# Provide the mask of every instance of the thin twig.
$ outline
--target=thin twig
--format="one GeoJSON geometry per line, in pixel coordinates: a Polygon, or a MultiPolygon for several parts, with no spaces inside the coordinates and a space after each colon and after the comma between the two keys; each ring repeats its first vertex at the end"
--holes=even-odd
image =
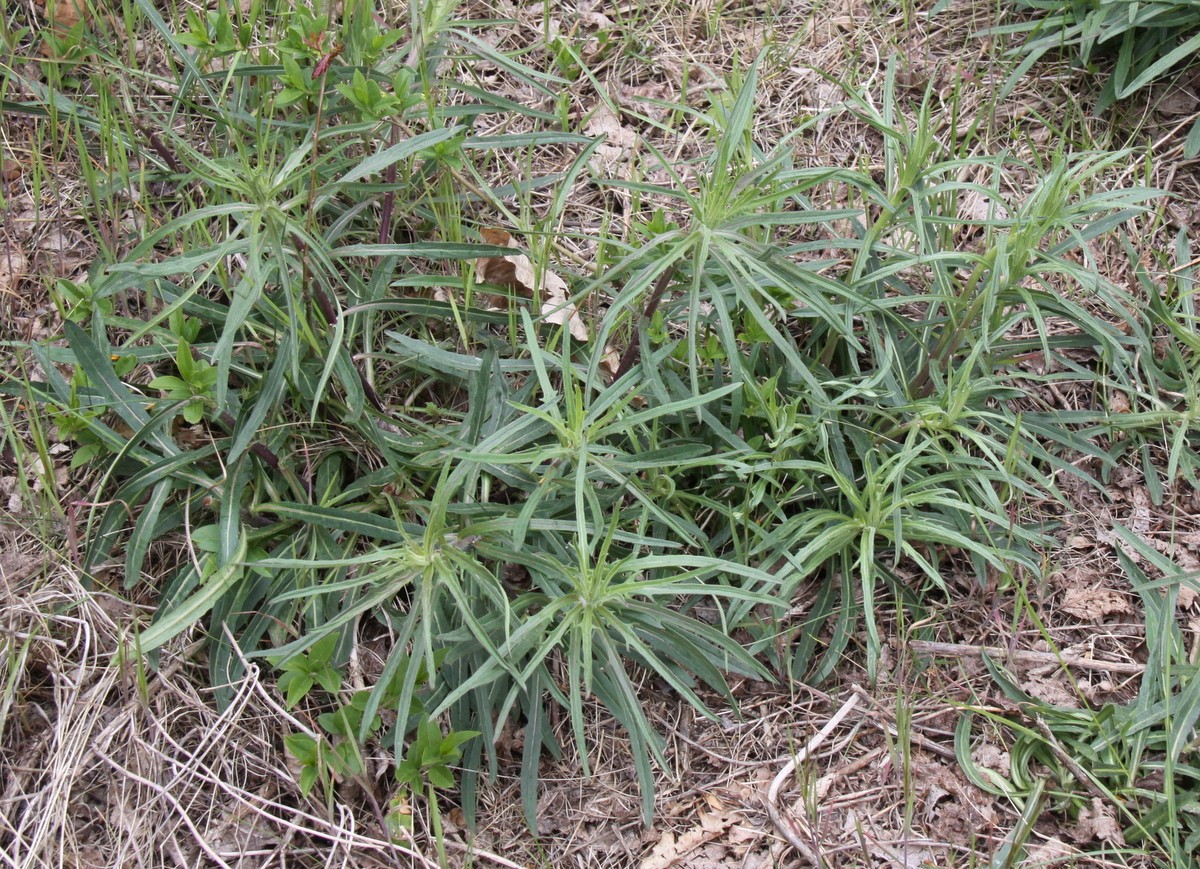
{"type": "Polygon", "coordinates": [[[265,688],[260,681],[260,668],[246,658],[237,641],[226,623],[222,623],[222,628],[226,641],[243,666],[245,674],[243,681],[249,684],[262,701],[275,713],[292,724],[296,729],[313,739],[318,739],[320,735],[291,713],[276,701],[265,688]]]}
{"type": "Polygon", "coordinates": [[[907,646],[918,653],[950,657],[981,657],[985,654],[993,657],[1029,664],[1055,664],[1082,669],[1136,675],[1144,674],[1145,666],[1137,663],[1103,661],[1080,656],[1028,650],[1010,651],[1004,648],[914,640],[907,646]]]}
{"type": "Polygon", "coordinates": [[[1048,746],[1059,761],[1063,763],[1084,788],[1095,797],[1106,803],[1113,801],[1113,795],[1107,793],[1098,786],[1095,781],[1062,746],[1045,720],[1039,715],[1032,715],[1033,719],[1039,730],[1046,739],[1048,746]]]}
{"type": "Polygon", "coordinates": [[[225,861],[209,846],[201,832],[195,825],[178,799],[165,787],[142,776],[123,766],[93,744],[92,753],[113,768],[118,774],[151,790],[174,809],[181,822],[186,826],[198,848],[214,862],[225,869],[233,868],[225,861]]]}
{"type": "MultiPolygon", "coordinates": [[[[866,721],[898,740],[902,738],[896,726],[888,717],[884,709],[859,686],[855,686],[854,690],[863,699],[878,713],[878,717],[874,716],[867,716],[866,721]]],[[[955,752],[915,731],[909,730],[905,738],[922,748],[947,759],[956,760],[955,752]]]]}
{"type": "Polygon", "coordinates": [[[677,269],[673,266],[664,271],[658,279],[640,320],[635,323],[633,333],[630,338],[630,342],[623,354],[613,378],[614,382],[618,380],[638,362],[640,355],[640,326],[641,320],[650,321],[657,309],[659,304],[677,269]]]}
{"type": "MultiPolygon", "coordinates": [[[[168,754],[156,747],[143,742],[139,747],[156,756],[181,774],[186,773],[191,781],[206,783],[211,789],[222,792],[249,811],[267,821],[294,832],[355,848],[365,848],[384,852],[395,851],[429,869],[436,869],[436,864],[424,857],[417,851],[390,841],[384,841],[346,828],[345,822],[336,822],[307,812],[300,808],[276,802],[257,793],[247,791],[233,784],[175,741],[167,740],[187,761],[168,754]]],[[[115,760],[105,757],[105,761],[119,770],[125,771],[115,760]]],[[[159,734],[166,735],[160,725],[159,734]]]]}
{"type": "Polygon", "coordinates": [[[809,757],[824,741],[828,736],[857,705],[860,698],[857,692],[852,692],[840,708],[819,732],[781,769],[772,782],[767,795],[766,806],[768,815],[779,833],[806,859],[814,866],[821,866],[820,858],[811,846],[799,838],[791,824],[784,819],[778,807],[778,795],[785,781],[794,771],[797,765],[809,757]]]}

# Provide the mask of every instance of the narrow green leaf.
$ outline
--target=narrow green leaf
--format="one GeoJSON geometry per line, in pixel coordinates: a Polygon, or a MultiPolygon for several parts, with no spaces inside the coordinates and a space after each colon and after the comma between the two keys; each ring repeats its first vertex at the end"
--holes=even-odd
{"type": "Polygon", "coordinates": [[[485,244],[475,244],[431,241],[402,244],[353,244],[335,248],[331,252],[332,258],[397,256],[444,260],[468,260],[483,257],[497,257],[512,256],[520,252],[518,249],[485,244]]]}
{"type": "Polygon", "coordinates": [[[1200,35],[1195,35],[1147,67],[1131,81],[1123,87],[1118,87],[1116,91],[1116,99],[1124,99],[1187,58],[1194,57],[1200,49],[1200,35]]]}
{"type": "Polygon", "coordinates": [[[170,478],[160,480],[153,489],[150,497],[139,514],[132,533],[126,544],[126,559],[124,588],[132,589],[141,578],[143,562],[154,535],[161,512],[174,490],[175,482],[170,478]]]}
{"type": "Polygon", "coordinates": [[[357,534],[372,539],[379,539],[394,542],[403,542],[408,538],[393,519],[358,511],[289,502],[268,502],[256,506],[256,511],[262,513],[272,513],[284,518],[349,534],[357,534]]]}
{"type": "Polygon", "coordinates": [[[180,634],[209,612],[220,597],[229,592],[235,583],[241,579],[247,548],[247,539],[243,532],[231,559],[220,567],[185,601],[171,608],[169,612],[156,614],[156,620],[135,639],[140,654],[148,654],[180,634]]]}
{"type": "Polygon", "coordinates": [[[1200,154],[1200,120],[1197,120],[1192,126],[1185,141],[1184,148],[1184,159],[1189,160],[1193,159],[1200,154]]]}
{"type": "Polygon", "coordinates": [[[409,157],[425,149],[452,138],[467,128],[459,125],[426,132],[402,141],[364,159],[353,169],[337,180],[336,184],[348,184],[368,176],[378,174],[391,165],[409,157]]]}
{"type": "Polygon", "coordinates": [[[275,350],[275,359],[268,374],[264,379],[251,409],[239,420],[225,461],[229,465],[235,464],[259,432],[261,427],[268,414],[272,412],[281,398],[286,384],[286,374],[293,361],[294,343],[292,334],[285,334],[275,350]]]}

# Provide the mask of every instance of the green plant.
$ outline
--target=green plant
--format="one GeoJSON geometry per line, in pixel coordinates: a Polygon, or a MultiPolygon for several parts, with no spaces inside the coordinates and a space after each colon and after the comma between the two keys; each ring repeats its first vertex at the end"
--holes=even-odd
{"type": "MultiPolygon", "coordinates": [[[[413,680],[408,682],[410,658],[398,655],[399,665],[373,690],[360,690],[353,693],[348,701],[335,704],[332,709],[319,713],[316,719],[322,732],[299,731],[288,735],[284,743],[301,767],[300,785],[305,794],[319,781],[327,798],[332,796],[329,786],[336,780],[363,776],[363,758],[369,743],[384,735],[382,708],[389,711],[394,721],[387,729],[393,735],[384,737],[398,746],[424,721],[424,702],[413,691],[426,691],[430,674],[423,662],[412,668],[413,680]],[[407,685],[410,692],[406,713],[400,713],[400,695],[407,685]]],[[[341,635],[334,633],[312,645],[306,654],[287,657],[275,657],[276,666],[283,672],[279,682],[289,707],[306,698],[314,687],[320,687],[330,698],[338,698],[342,683],[342,668],[334,664],[341,635]]],[[[441,772],[435,774],[439,781],[445,781],[441,772]]]]}
{"type": "Polygon", "coordinates": [[[180,340],[175,357],[175,362],[180,376],[164,375],[155,378],[148,383],[148,388],[164,390],[167,399],[184,402],[180,413],[189,424],[196,424],[203,418],[206,406],[212,402],[218,373],[215,367],[204,360],[195,358],[187,341],[180,340]]]}
{"type": "Polygon", "coordinates": [[[400,829],[411,830],[413,818],[410,800],[413,795],[424,792],[429,811],[431,826],[442,866],[448,865],[443,843],[442,823],[436,790],[454,788],[455,777],[451,767],[460,761],[462,754],[461,745],[480,735],[477,731],[451,731],[444,735],[440,726],[431,718],[420,719],[415,737],[409,745],[406,755],[396,766],[395,776],[401,788],[392,799],[388,822],[400,829]]]}
{"type": "MultiPolygon", "coordinates": [[[[743,91],[705,118],[723,138],[698,168],[696,191],[621,185],[687,202],[691,226],[657,227],[597,281],[622,286],[604,324],[607,331],[632,318],[643,358],[683,360],[694,395],[728,381],[744,385],[727,409],[702,418],[720,434],[706,442],[728,449],[725,465],[689,488],[675,481],[676,498],[723,517],[731,528],[708,539],[754,563],[778,565],[782,600],[815,575],[827,583],[806,626],[796,626],[797,650],[789,666],[816,679],[828,674],[843,653],[860,616],[866,616],[868,665],[873,670],[880,644],[873,613],[878,583],[915,607],[929,591],[943,589],[944,558],[954,550],[970,560],[981,583],[1037,564],[1031,550],[1044,539],[1015,519],[1019,497],[1042,488],[1043,467],[1078,475],[1059,449],[1099,456],[1097,445],[1048,414],[1014,410],[1026,392],[1016,379],[1022,355],[1040,352],[1058,361],[1071,348],[1099,356],[1114,382],[1129,382],[1122,332],[1062,290],[1066,282],[1093,296],[1125,324],[1137,320],[1124,292],[1073,260],[1072,251],[1134,214],[1152,191],[1087,192],[1088,182],[1115,158],[1096,154],[1029,169],[1042,180],[1022,201],[1003,202],[1004,175],[1021,169],[998,159],[952,159],[929,134],[928,103],[910,124],[898,110],[894,67],[886,77],[881,108],[850,93],[848,109],[884,137],[883,182],[847,169],[793,169],[786,141],[770,153],[758,152],[748,138],[755,73],[751,69],[743,91]],[[967,230],[956,206],[969,195],[996,202],[995,216],[973,224],[982,240],[967,250],[957,240],[967,230]],[[835,183],[861,198],[861,206],[828,212],[812,207],[808,194],[835,183]],[[792,257],[833,248],[848,265],[836,278],[828,275],[829,260],[797,262],[792,257]],[[986,186],[961,183],[954,177],[968,168],[986,169],[992,180],[986,186]],[[898,582],[895,570],[901,559],[917,567],[917,587],[898,582]],[[1051,316],[1070,322],[1073,330],[1052,336],[1045,326],[1051,316]],[[829,619],[834,629],[822,644],[812,629],[829,619]],[[849,220],[852,237],[834,234],[835,220],[849,220]],[[678,323],[673,334],[658,324],[678,323]]],[[[673,395],[672,373],[643,365],[640,373],[655,396],[673,395]]],[[[756,649],[777,647],[770,623],[756,649]]]]}
{"type": "Polygon", "coordinates": [[[59,308],[62,317],[77,323],[86,323],[96,316],[102,321],[114,311],[111,299],[97,296],[89,282],[77,283],[64,279],[55,282],[55,291],[51,296],[59,308]]]}
{"type": "Polygon", "coordinates": [[[336,634],[331,634],[312,646],[306,654],[297,656],[281,662],[279,666],[284,672],[277,684],[278,689],[284,694],[287,706],[291,707],[305,697],[314,686],[318,685],[331,695],[335,695],[341,687],[341,674],[330,663],[340,637],[336,634]]]}
{"type": "Polygon", "coordinates": [[[215,57],[222,57],[234,54],[249,47],[252,28],[248,23],[237,27],[226,5],[222,4],[217,8],[202,14],[194,9],[188,9],[185,14],[188,29],[177,37],[179,44],[199,49],[205,63],[215,57]]]}
{"type": "MultiPolygon", "coordinates": [[[[495,770],[501,728],[525,727],[521,774],[526,818],[535,821],[539,761],[559,752],[550,721],[561,706],[581,763],[589,771],[588,715],[610,715],[628,732],[646,817],[653,806],[654,766],[666,757],[643,692],[664,690],[708,716],[733,699],[727,676],[826,678],[859,641],[873,675],[880,665],[880,610],[895,605],[917,614],[947,591],[950,569],[990,583],[1034,566],[1040,531],[1021,522],[1021,499],[1088,456],[1112,464],[1104,450],[1037,403],[1026,384],[1075,375],[1079,357],[1094,360],[1113,384],[1130,385],[1127,296],[1088,267],[1088,243],[1134,215],[1151,190],[1093,192],[1091,180],[1117,158],[1081,156],[1033,166],[1005,158],[960,159],[929,132],[929,106],[908,115],[889,67],[880,100],[847,93],[848,112],[882,139],[884,170],[796,166],[790,138],[765,151],[755,133],[756,62],[701,108],[672,107],[709,137],[709,153],[687,168],[652,150],[668,183],[588,178],[597,144],[558,126],[561,115],[511,102],[472,77],[483,59],[556,108],[567,81],[493,48],[443,2],[414,3],[405,46],[353,1],[338,20],[302,7],[273,17],[230,11],[193,23],[192,51],[180,44],[149,0],[136,2],[179,70],[175,104],[130,117],[135,94],[100,125],[84,95],[56,88],[38,107],[48,114],[68,104],[79,127],[134,130],[127,144],[180,203],[98,264],[58,342],[31,348],[46,378],[28,389],[89,440],[99,479],[86,524],[85,572],[121,557],[128,584],[154,579],[161,606],[138,640],[150,652],[205,617],[212,628],[207,657],[218,702],[228,702],[245,666],[232,645],[277,664],[287,705],[326,703],[315,727],[287,738],[306,793],[361,774],[366,747],[390,750],[405,786],[432,795],[462,751],[461,793],[470,819],[478,775],[495,770]],[[574,190],[589,179],[630,194],[634,232],[605,238],[602,269],[571,275],[557,256],[574,190]],[[558,274],[592,337],[581,341],[510,287],[477,289],[472,262],[525,254],[535,275],[558,274]],[[375,685],[345,697],[340,669],[355,642],[388,649],[375,685]],[[523,249],[476,243],[492,212],[507,216],[523,249]],[[524,172],[544,146],[574,150],[562,172],[542,178],[524,172]],[[161,572],[145,569],[154,544],[197,547],[161,572]],[[988,219],[962,220],[958,205],[971,194],[996,204],[988,219]],[[505,115],[523,131],[477,135],[476,117],[505,115]],[[172,357],[179,373],[145,383],[139,373],[172,357]],[[174,132],[180,113],[204,128],[203,143],[174,132]],[[173,424],[180,406],[205,437],[183,437],[173,424]],[[795,596],[811,583],[817,602],[794,619],[795,596]],[[1044,377],[1021,366],[1035,352],[1049,359],[1044,377]],[[836,188],[842,207],[818,206],[836,188]]],[[[101,216],[107,193],[98,173],[89,182],[90,210],[101,216]]],[[[577,53],[564,71],[591,77],[577,53]]]]}
{"type": "MultiPolygon", "coordinates": [[[[987,35],[1016,34],[1028,37],[1010,53],[1022,58],[1005,87],[1005,92],[1042,57],[1050,51],[1070,50],[1078,54],[1080,62],[1092,70],[1101,57],[1112,56],[1113,62],[1095,108],[1098,112],[1158,81],[1192,60],[1200,49],[1200,5],[1194,0],[1171,0],[1167,2],[1142,3],[1132,0],[1016,0],[1016,8],[1032,13],[1032,18],[986,30],[987,35]]],[[[1194,125],[1185,150],[1190,158],[1200,151],[1200,125],[1194,125]]]]}
{"type": "MultiPolygon", "coordinates": [[[[1195,588],[1198,582],[1126,528],[1115,527],[1120,539],[1146,564],[1162,574],[1162,580],[1150,580],[1141,564],[1118,549],[1123,568],[1143,602],[1149,656],[1136,699],[1126,704],[1108,703],[1099,708],[1062,708],[1029,696],[991,659],[985,659],[994,680],[1015,710],[1010,716],[969,708],[961,718],[955,735],[959,763],[976,786],[1021,805],[1044,794],[1051,810],[1075,817],[1099,795],[1122,825],[1122,841],[1159,857],[1167,866],[1193,865],[1200,850],[1200,767],[1196,765],[1195,726],[1200,716],[1200,684],[1174,613],[1180,588],[1195,588]],[[980,718],[1011,756],[1009,775],[977,765],[970,753],[980,718]]],[[[1118,851],[1119,842],[1101,848],[1118,851]]]]}
{"type": "Polygon", "coordinates": [[[480,734],[474,731],[453,732],[444,735],[436,722],[429,718],[423,718],[418,725],[416,736],[410,744],[405,758],[397,764],[395,775],[397,781],[413,791],[419,791],[426,787],[433,788],[450,788],[454,786],[455,779],[450,767],[461,759],[462,754],[461,745],[480,734]]]}

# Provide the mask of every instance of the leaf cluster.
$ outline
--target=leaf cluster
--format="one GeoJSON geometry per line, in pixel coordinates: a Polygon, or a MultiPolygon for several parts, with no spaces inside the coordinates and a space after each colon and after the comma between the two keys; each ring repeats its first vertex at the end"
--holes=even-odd
{"type": "MultiPolygon", "coordinates": [[[[1092,71],[1100,60],[1110,60],[1110,68],[1098,99],[1096,109],[1101,111],[1162,80],[1194,60],[1200,48],[1200,3],[1190,0],[1145,3],[1134,0],[1017,0],[1015,7],[1031,16],[1023,20],[986,30],[987,35],[1012,34],[1025,35],[1025,40],[1010,53],[1021,60],[1010,77],[1005,92],[1048,52],[1069,51],[1078,56],[1080,62],[1092,71]]],[[[1186,143],[1186,157],[1194,157],[1200,150],[1200,124],[1193,126],[1186,143]]]]}

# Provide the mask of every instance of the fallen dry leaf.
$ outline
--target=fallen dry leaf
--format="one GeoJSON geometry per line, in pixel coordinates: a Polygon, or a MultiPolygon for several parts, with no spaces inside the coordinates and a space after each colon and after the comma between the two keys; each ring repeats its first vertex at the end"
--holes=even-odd
{"type": "MultiPolygon", "coordinates": [[[[613,174],[619,164],[627,163],[637,143],[638,137],[637,133],[623,125],[619,115],[603,102],[596,107],[583,130],[584,134],[591,137],[604,137],[605,141],[596,148],[593,168],[598,170],[603,174],[613,174]]],[[[627,177],[628,171],[617,174],[627,177]]]]}
{"type": "Polygon", "coordinates": [[[578,18],[580,25],[589,28],[593,28],[600,31],[605,31],[613,28],[613,24],[612,20],[602,13],[593,11],[580,11],[578,18]]]}
{"type": "Polygon", "coordinates": [[[1177,599],[1177,609],[1182,610],[1186,610],[1191,609],[1199,596],[1196,590],[1186,585],[1181,585],[1178,590],[1177,599]]]}
{"type": "Polygon", "coordinates": [[[606,346],[600,365],[606,372],[610,379],[614,379],[620,366],[621,353],[611,344],[606,346]]]}
{"type": "MultiPolygon", "coordinates": [[[[478,280],[508,288],[528,298],[533,297],[530,288],[519,281],[516,274],[515,257],[489,257],[477,259],[476,274],[478,280]]],[[[486,243],[497,246],[516,246],[510,233],[501,229],[485,228],[481,230],[481,235],[486,243]]],[[[488,297],[499,304],[500,300],[493,297],[488,297]]]]}
{"type": "Polygon", "coordinates": [[[676,866],[691,865],[683,863],[692,852],[715,839],[731,827],[735,819],[731,813],[723,813],[699,811],[699,825],[677,837],[670,831],[664,832],[652,851],[639,865],[639,869],[669,869],[676,866]]]}
{"type": "Polygon", "coordinates": [[[27,261],[25,256],[20,252],[12,248],[0,245],[0,294],[16,294],[15,285],[26,274],[27,261]]]}
{"type": "Polygon", "coordinates": [[[1080,700],[1074,691],[1066,683],[1061,673],[1047,678],[1031,672],[1020,683],[1021,687],[1032,696],[1055,706],[1072,709],[1080,708],[1080,700]]]}
{"type": "Polygon", "coordinates": [[[1078,618],[1091,621],[1098,620],[1112,614],[1131,614],[1133,610],[1123,594],[1110,589],[1072,588],[1065,593],[1061,606],[1062,610],[1078,618]]]}
{"type": "Polygon", "coordinates": [[[5,158],[0,164],[0,180],[6,183],[13,181],[20,177],[23,172],[23,165],[18,161],[5,158]]]}
{"type": "Polygon", "coordinates": [[[1027,865],[1070,865],[1068,859],[1080,853],[1080,852],[1060,839],[1052,837],[1041,843],[1031,843],[1026,846],[1027,858],[1027,865]]]}
{"type": "MultiPolygon", "coordinates": [[[[56,35],[64,36],[81,21],[90,26],[93,17],[86,0],[43,0],[39,3],[43,15],[47,20],[56,35]]],[[[41,48],[42,55],[49,58],[55,54],[55,48],[50,39],[44,39],[41,48]]]]}
{"type": "Polygon", "coordinates": [[[70,231],[63,231],[62,227],[51,225],[46,228],[36,240],[36,247],[46,252],[46,259],[53,264],[53,270],[56,275],[68,277],[88,266],[94,258],[95,252],[91,242],[70,231]]]}
{"type": "Polygon", "coordinates": [[[1075,828],[1071,833],[1072,837],[1082,843],[1097,841],[1103,841],[1122,847],[1125,842],[1120,824],[1116,821],[1114,809],[1097,798],[1093,798],[1090,807],[1082,810],[1075,828]]]}
{"type": "Polygon", "coordinates": [[[631,148],[636,144],[637,134],[623,125],[619,116],[606,104],[602,102],[596,108],[584,128],[584,134],[592,137],[606,136],[608,145],[624,148],[631,148]]]}
{"type": "Polygon", "coordinates": [[[1154,107],[1161,113],[1171,115],[1187,115],[1195,112],[1200,100],[1195,93],[1186,88],[1180,88],[1172,90],[1157,102],[1154,107]]]}
{"type": "Polygon", "coordinates": [[[1002,750],[997,746],[985,742],[972,752],[972,758],[976,764],[996,771],[1005,777],[1011,774],[1011,758],[1009,752],[1002,750]]]}
{"type": "Polygon", "coordinates": [[[1131,408],[1128,396],[1123,391],[1115,390],[1109,394],[1109,410],[1114,413],[1122,414],[1130,412],[1131,408]]]}
{"type": "Polygon", "coordinates": [[[678,85],[667,82],[650,81],[639,85],[618,85],[615,95],[619,102],[638,114],[660,122],[672,111],[670,104],[677,100],[678,85]]]}
{"type": "Polygon", "coordinates": [[[43,4],[43,14],[58,31],[64,32],[75,26],[80,20],[91,21],[91,14],[88,8],[87,0],[52,0],[43,4]]]}
{"type": "MultiPolygon", "coordinates": [[[[520,252],[509,256],[480,258],[477,262],[477,276],[485,282],[504,286],[525,297],[541,299],[540,312],[546,322],[559,325],[566,325],[573,337],[580,342],[589,340],[589,333],[575,305],[570,300],[566,281],[548,269],[543,269],[539,275],[529,257],[520,252]]],[[[489,244],[519,249],[519,245],[506,230],[486,228],[480,231],[483,238],[489,244]]]]}

